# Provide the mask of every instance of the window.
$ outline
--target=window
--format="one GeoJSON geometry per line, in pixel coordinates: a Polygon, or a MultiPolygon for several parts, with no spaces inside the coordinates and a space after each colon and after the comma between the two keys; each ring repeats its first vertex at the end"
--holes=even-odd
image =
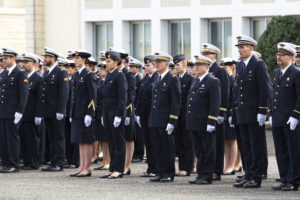
{"type": "Polygon", "coordinates": [[[223,57],[230,57],[232,54],[232,24],[231,20],[224,19],[222,20],[211,20],[209,24],[210,25],[209,30],[209,42],[214,45],[218,47],[221,51],[221,55],[220,55],[218,59],[220,59],[220,56],[223,57]]]}
{"type": "Polygon", "coordinates": [[[173,57],[178,54],[185,54],[185,55],[189,60],[191,57],[191,31],[190,22],[188,21],[174,21],[169,23],[169,52],[173,57]]]}
{"type": "Polygon", "coordinates": [[[150,22],[134,22],[132,23],[131,24],[131,48],[130,52],[133,57],[141,61],[142,61],[144,57],[151,54],[151,26],[150,22]]]}
{"type": "Polygon", "coordinates": [[[112,23],[102,23],[100,24],[95,24],[95,39],[96,43],[95,50],[96,51],[94,55],[96,55],[96,59],[98,60],[99,58],[99,52],[102,51],[107,51],[109,47],[112,47],[113,45],[113,27],[112,23]]]}
{"type": "Polygon", "coordinates": [[[259,38],[266,29],[268,24],[271,20],[271,18],[269,17],[265,18],[255,18],[251,19],[250,28],[251,32],[251,36],[256,40],[260,39],[259,38]]]}

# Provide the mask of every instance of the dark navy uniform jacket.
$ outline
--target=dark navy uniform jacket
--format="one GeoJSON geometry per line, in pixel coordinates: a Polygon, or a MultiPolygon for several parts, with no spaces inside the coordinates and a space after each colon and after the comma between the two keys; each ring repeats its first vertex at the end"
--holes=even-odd
{"type": "Polygon", "coordinates": [[[216,62],[214,62],[211,66],[209,70],[210,73],[214,76],[220,80],[221,88],[221,104],[219,114],[219,116],[223,116],[224,117],[227,111],[228,101],[229,97],[230,87],[229,76],[227,72],[224,68],[221,68],[220,64],[219,64],[216,62]]]}
{"type": "Polygon", "coordinates": [[[257,115],[258,113],[266,115],[268,107],[268,102],[270,94],[271,81],[269,77],[266,63],[263,61],[258,59],[253,55],[249,61],[248,65],[245,68],[243,61],[239,62],[236,67],[237,72],[236,77],[236,84],[237,82],[236,91],[236,104],[237,108],[236,113],[237,124],[251,124],[257,122],[257,115]]]}
{"type": "Polygon", "coordinates": [[[159,76],[155,79],[154,86],[152,96],[152,104],[149,122],[149,127],[166,128],[168,123],[175,125],[177,121],[180,110],[181,100],[181,95],[179,78],[175,75],[173,75],[168,71],[161,81],[159,81],[159,76]]]}
{"type": "Polygon", "coordinates": [[[128,87],[127,92],[126,112],[126,115],[127,117],[135,115],[134,114],[134,109],[133,111],[134,106],[136,91],[136,82],[135,78],[134,73],[125,67],[123,67],[122,72],[124,73],[127,83],[128,87]]]}
{"type": "Polygon", "coordinates": [[[8,76],[8,70],[4,70],[2,74],[1,75],[2,78],[0,88],[0,119],[14,119],[14,116],[16,112],[23,114],[24,113],[28,97],[29,91],[29,86],[27,76],[24,71],[21,71],[17,65],[8,76]]]}
{"type": "Polygon", "coordinates": [[[232,74],[231,76],[229,76],[230,87],[230,91],[229,96],[227,109],[226,116],[227,121],[229,117],[232,116],[233,101],[234,99],[233,91],[235,80],[235,78],[232,74]]]}
{"type": "Polygon", "coordinates": [[[216,125],[217,118],[218,116],[221,103],[221,88],[220,81],[211,74],[207,74],[200,83],[199,78],[195,78],[189,91],[187,106],[186,123],[186,130],[191,131],[197,131],[206,132],[207,128],[207,124],[214,126],[216,125]]]}
{"type": "Polygon", "coordinates": [[[101,120],[102,115],[103,97],[104,97],[103,94],[104,80],[99,80],[97,87],[97,99],[96,103],[97,101],[96,112],[96,118],[97,120],[101,120]]]}
{"type": "Polygon", "coordinates": [[[293,117],[300,120],[300,72],[293,63],[285,72],[280,79],[280,68],[274,71],[273,87],[271,112],[272,118],[272,127],[285,127],[289,117],[293,117]]]}
{"type": "Polygon", "coordinates": [[[107,75],[104,83],[103,90],[103,110],[107,110],[116,111],[116,116],[124,119],[126,112],[125,113],[127,98],[127,82],[124,74],[121,70],[115,69],[115,70],[107,75]]]}
{"type": "Polygon", "coordinates": [[[136,107],[138,99],[138,95],[142,81],[142,79],[140,75],[141,74],[136,74],[138,75],[135,75],[136,86],[135,93],[135,101],[134,106],[136,107]]]}
{"type": "Polygon", "coordinates": [[[72,97],[72,92],[74,84],[73,75],[70,80],[69,78],[69,91],[67,104],[66,111],[66,117],[70,117],[70,110],[72,103],[71,105],[72,97]]]}
{"type": "Polygon", "coordinates": [[[41,107],[42,88],[41,87],[42,79],[41,75],[37,72],[34,72],[28,79],[29,83],[29,94],[27,103],[24,114],[22,120],[23,121],[33,121],[35,117],[42,117],[41,108],[41,107]]]}
{"type": "Polygon", "coordinates": [[[136,111],[137,116],[143,116],[141,115],[148,116],[150,115],[152,99],[152,93],[154,86],[154,81],[157,79],[158,75],[155,71],[150,78],[149,75],[146,75],[142,80],[139,91],[137,96],[137,100],[136,111]]]}
{"type": "Polygon", "coordinates": [[[63,70],[58,66],[55,66],[53,70],[49,73],[49,72],[50,71],[46,70],[43,76],[42,83],[42,113],[43,117],[50,118],[56,118],[56,113],[60,113],[66,115],[66,104],[67,106],[69,88],[68,77],[67,72],[63,70]]]}
{"type": "Polygon", "coordinates": [[[93,73],[92,73],[86,68],[84,68],[79,75],[79,71],[75,72],[73,76],[74,84],[72,92],[72,103],[70,111],[71,115],[69,115],[73,118],[84,118],[86,115],[95,116],[96,106],[96,95],[97,89],[96,82],[96,78],[93,73]]]}
{"type": "Polygon", "coordinates": [[[186,72],[181,79],[179,76],[179,78],[181,86],[181,104],[180,115],[185,116],[186,112],[187,102],[187,97],[192,84],[194,78],[186,72]]]}

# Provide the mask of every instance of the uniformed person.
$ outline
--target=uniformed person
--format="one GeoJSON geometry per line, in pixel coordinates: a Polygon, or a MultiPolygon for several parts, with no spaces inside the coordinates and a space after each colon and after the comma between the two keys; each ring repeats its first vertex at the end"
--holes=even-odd
{"type": "Polygon", "coordinates": [[[174,62],[172,61],[171,60],[169,64],[169,68],[170,72],[174,75],[177,75],[177,71],[176,71],[174,62]]]}
{"type": "Polygon", "coordinates": [[[216,163],[215,169],[214,180],[221,180],[221,175],[223,174],[224,168],[224,147],[225,139],[224,124],[224,120],[227,109],[229,94],[230,85],[229,81],[229,77],[227,72],[225,69],[221,68],[220,64],[217,61],[217,55],[221,53],[220,49],[215,46],[214,45],[205,43],[204,45],[203,43],[202,55],[211,59],[213,62],[210,67],[209,72],[213,75],[220,80],[221,86],[221,105],[217,122],[216,131],[216,160],[215,165],[216,163]]]}
{"type": "Polygon", "coordinates": [[[3,57],[3,55],[0,51],[0,76],[4,70],[3,57]]]}
{"type": "Polygon", "coordinates": [[[157,166],[155,162],[154,162],[152,146],[150,140],[151,135],[150,128],[148,124],[150,115],[152,99],[152,91],[154,86],[154,82],[159,74],[156,72],[155,63],[154,65],[155,56],[153,55],[149,55],[145,57],[144,58],[145,70],[144,70],[146,74],[144,78],[143,79],[137,94],[137,103],[136,108],[137,122],[142,128],[142,133],[144,138],[147,160],[147,168],[146,172],[142,173],[140,177],[154,177],[157,172],[157,166]]]}
{"type": "Polygon", "coordinates": [[[213,174],[215,170],[215,166],[216,150],[215,146],[216,140],[216,125],[218,118],[219,111],[221,103],[221,88],[219,80],[209,73],[209,67],[213,62],[212,60],[204,56],[198,56],[195,62],[197,77],[195,78],[189,91],[187,103],[186,126],[186,130],[191,132],[194,144],[194,151],[197,157],[197,177],[193,180],[188,182],[191,184],[211,184],[213,179],[213,174]]]}
{"type": "Polygon", "coordinates": [[[300,68],[300,46],[297,46],[295,47],[297,55],[295,59],[295,63],[298,68],[300,68]]]}
{"type": "Polygon", "coordinates": [[[42,171],[62,171],[63,169],[65,154],[65,133],[64,128],[65,124],[66,106],[68,98],[68,92],[69,87],[68,78],[67,72],[63,70],[58,66],[57,61],[59,54],[53,50],[46,47],[44,55],[44,64],[49,68],[43,73],[42,86],[42,115],[45,121],[46,134],[49,144],[49,158],[51,163],[48,167],[42,168],[42,171]]]}
{"type": "Polygon", "coordinates": [[[4,173],[8,173],[15,172],[19,171],[20,165],[20,139],[19,128],[25,109],[28,97],[29,90],[29,86],[27,76],[23,70],[22,72],[16,64],[16,60],[17,52],[11,49],[3,48],[3,64],[6,69],[4,70],[0,87],[0,152],[1,157],[2,161],[2,168],[0,172],[4,173]]]}
{"type": "Polygon", "coordinates": [[[73,75],[74,85],[72,89],[72,97],[70,110],[71,126],[71,143],[75,143],[79,144],[80,166],[78,170],[75,174],[71,174],[72,177],[86,177],[91,176],[90,166],[92,157],[93,151],[94,134],[92,129],[93,117],[95,116],[96,106],[96,79],[93,73],[88,70],[85,65],[86,61],[91,55],[91,54],[84,50],[78,50],[73,53],[74,58],[74,62],[77,69],[77,72],[73,75]]]}
{"type": "Polygon", "coordinates": [[[18,67],[22,70],[24,70],[24,66],[23,57],[21,54],[18,54],[16,58],[16,62],[17,66],[20,66],[18,67]]]}
{"type": "Polygon", "coordinates": [[[196,77],[197,76],[195,71],[194,62],[192,60],[188,60],[187,62],[188,70],[188,75],[189,73],[192,77],[196,77]]]}
{"type": "Polygon", "coordinates": [[[300,151],[299,147],[300,143],[300,137],[299,133],[300,129],[299,125],[300,115],[300,72],[293,63],[293,59],[297,54],[294,48],[290,44],[284,43],[279,43],[277,47],[278,48],[277,55],[277,64],[281,67],[274,71],[271,111],[270,123],[272,126],[272,131],[274,140],[277,164],[280,176],[280,185],[273,186],[273,190],[279,190],[286,191],[297,190],[300,183],[300,161],[299,159],[300,151]]]}
{"type": "Polygon", "coordinates": [[[176,150],[179,161],[179,172],[174,175],[179,176],[189,176],[191,171],[193,170],[193,156],[194,154],[192,146],[192,138],[190,133],[186,131],[185,127],[186,123],[186,116],[187,100],[188,92],[192,84],[193,77],[187,73],[187,60],[184,54],[179,54],[173,57],[173,61],[175,65],[175,69],[180,81],[181,89],[181,103],[180,112],[175,130],[175,142],[176,150]]]}
{"type": "Polygon", "coordinates": [[[40,74],[35,70],[35,64],[39,62],[37,57],[33,54],[26,53],[28,54],[23,54],[24,69],[28,76],[29,88],[29,95],[24,114],[20,128],[21,144],[22,149],[21,150],[22,153],[24,166],[21,168],[24,170],[34,170],[39,169],[40,165],[40,136],[38,130],[38,126],[40,126],[42,121],[41,114],[41,101],[42,93],[41,84],[42,78],[40,74]]]}
{"type": "MultiPolygon", "coordinates": [[[[94,170],[109,170],[110,158],[108,143],[108,134],[103,125],[102,119],[103,113],[103,102],[104,98],[103,91],[104,84],[108,73],[109,73],[106,67],[106,61],[102,61],[98,64],[100,73],[100,79],[97,86],[97,103],[96,110],[95,125],[95,129],[96,139],[99,143],[103,152],[103,158],[102,162],[99,167],[94,168],[94,170]]],[[[104,56],[105,59],[105,52],[102,56],[104,56]]]]}
{"type": "Polygon", "coordinates": [[[65,145],[66,159],[66,163],[63,168],[71,168],[73,167],[78,168],[79,166],[79,147],[77,143],[72,143],[71,140],[71,133],[70,110],[72,98],[72,89],[74,85],[74,81],[73,76],[75,72],[76,74],[76,68],[75,64],[73,60],[66,60],[66,63],[62,68],[67,72],[69,81],[69,93],[66,111],[65,128],[65,145]]]}
{"type": "Polygon", "coordinates": [[[103,113],[102,113],[105,131],[107,132],[108,136],[109,149],[111,158],[110,166],[109,171],[106,175],[99,177],[104,178],[113,179],[122,178],[124,170],[125,156],[126,151],[124,130],[124,126],[123,122],[126,115],[127,89],[127,82],[124,73],[118,69],[118,65],[121,59],[119,52],[113,51],[108,51],[105,53],[106,61],[106,66],[109,71],[104,83],[103,90],[103,113]]]}
{"type": "Polygon", "coordinates": [[[119,64],[118,66],[119,70],[123,72],[127,82],[128,87],[127,92],[126,112],[126,116],[124,122],[125,133],[126,147],[126,155],[125,160],[124,175],[130,175],[131,172],[130,167],[131,161],[133,156],[134,148],[134,141],[135,137],[134,132],[134,127],[135,123],[134,118],[134,103],[135,99],[136,91],[135,92],[136,86],[135,77],[132,71],[129,70],[126,65],[130,62],[129,61],[128,54],[123,51],[125,50],[118,50],[120,54],[121,58],[120,66],[119,64]]]}
{"type": "Polygon", "coordinates": [[[176,124],[180,110],[180,103],[181,99],[180,92],[181,94],[179,78],[171,73],[168,69],[169,63],[173,58],[167,54],[163,53],[155,53],[155,63],[157,72],[159,75],[154,84],[152,96],[151,113],[150,112],[149,125],[151,134],[150,139],[154,161],[158,168],[157,171],[156,177],[149,180],[152,182],[170,182],[174,181],[175,171],[175,147],[174,128],[176,124]]]}
{"type": "Polygon", "coordinates": [[[242,187],[247,188],[260,187],[263,174],[264,174],[266,147],[266,141],[264,129],[265,129],[266,113],[268,108],[268,104],[270,89],[270,81],[266,64],[263,60],[258,60],[256,56],[253,55],[254,46],[257,44],[255,40],[246,36],[237,36],[238,41],[237,45],[241,60],[236,66],[237,70],[236,80],[237,84],[237,97],[236,101],[237,107],[236,114],[237,124],[239,127],[241,139],[243,162],[245,173],[244,179],[238,180],[233,187],[242,187]]]}
{"type": "Polygon", "coordinates": [[[133,58],[129,60],[129,66],[130,70],[134,73],[136,85],[136,90],[135,88],[136,93],[136,97],[134,101],[134,107],[135,113],[134,118],[135,116],[134,129],[135,134],[134,132],[135,137],[134,144],[134,152],[132,162],[138,162],[143,161],[144,155],[144,149],[145,147],[144,142],[144,138],[142,133],[141,130],[140,124],[137,124],[136,119],[136,107],[138,98],[137,97],[138,91],[139,91],[142,80],[142,79],[139,73],[143,65],[140,61],[134,58],[133,58]]]}

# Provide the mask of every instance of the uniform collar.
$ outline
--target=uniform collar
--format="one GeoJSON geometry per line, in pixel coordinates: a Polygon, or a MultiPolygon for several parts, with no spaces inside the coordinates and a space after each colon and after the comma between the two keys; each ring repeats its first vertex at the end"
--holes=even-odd
{"type": "Polygon", "coordinates": [[[184,78],[183,77],[186,73],[186,69],[182,75],[179,75],[180,78],[184,78]]]}
{"type": "Polygon", "coordinates": [[[109,72],[110,74],[119,69],[117,68],[116,67],[113,71],[109,72]]]}
{"type": "Polygon", "coordinates": [[[252,53],[251,55],[247,60],[243,61],[245,65],[246,66],[247,66],[249,62],[253,55],[252,53]]]}
{"type": "Polygon", "coordinates": [[[28,74],[28,78],[29,78],[34,74],[35,70],[32,71],[32,72],[28,74]]]}
{"type": "Polygon", "coordinates": [[[149,78],[151,78],[155,72],[152,72],[154,73],[148,74],[149,78]]]}
{"type": "Polygon", "coordinates": [[[86,68],[85,64],[81,69],[78,70],[79,74],[82,72],[84,68],[86,68]]]}
{"type": "Polygon", "coordinates": [[[50,74],[52,70],[56,67],[57,63],[57,61],[53,66],[49,67],[48,71],[49,69],[49,73],[47,74],[50,74]]]}
{"type": "Polygon", "coordinates": [[[282,75],[283,76],[285,72],[286,72],[288,68],[291,68],[289,67],[293,64],[290,65],[287,67],[283,69],[281,69],[282,75]]]}
{"type": "Polygon", "coordinates": [[[12,66],[13,67],[8,68],[8,75],[16,68],[16,64],[12,66]]]}
{"type": "Polygon", "coordinates": [[[206,73],[199,77],[198,77],[200,81],[201,82],[205,77],[208,73],[207,71],[206,73]]]}
{"type": "Polygon", "coordinates": [[[166,70],[166,71],[161,74],[160,73],[161,79],[160,79],[161,81],[164,77],[169,71],[170,70],[166,70]]]}

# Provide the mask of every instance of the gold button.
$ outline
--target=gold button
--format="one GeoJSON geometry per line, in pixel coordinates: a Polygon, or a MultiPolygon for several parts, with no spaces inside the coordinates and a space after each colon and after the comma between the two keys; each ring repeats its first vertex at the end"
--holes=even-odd
{"type": "Polygon", "coordinates": [[[5,96],[1,95],[2,98],[5,96]]]}
{"type": "Polygon", "coordinates": [[[189,99],[192,100],[192,98],[189,99]]]}
{"type": "Polygon", "coordinates": [[[155,93],[156,92],[159,90],[155,89],[155,93]]]}
{"type": "Polygon", "coordinates": [[[45,95],[46,94],[42,94],[43,98],[45,95]]]}
{"type": "Polygon", "coordinates": [[[241,91],[243,88],[244,87],[240,87],[241,91]]]}
{"type": "Polygon", "coordinates": [[[156,106],[153,106],[153,108],[156,108],[156,106]]]}
{"type": "Polygon", "coordinates": [[[45,100],[42,100],[43,103],[45,103],[45,100]]]}
{"type": "Polygon", "coordinates": [[[3,92],[6,90],[2,89],[2,93],[3,92]]]}
{"type": "Polygon", "coordinates": [[[276,86],[279,87],[279,85],[276,86]]]}
{"type": "Polygon", "coordinates": [[[2,104],[5,102],[1,101],[2,104]]]}
{"type": "Polygon", "coordinates": [[[274,105],[274,109],[277,109],[276,105],[275,107],[274,105]]]}
{"type": "Polygon", "coordinates": [[[277,99],[274,99],[275,102],[277,102],[277,99]]]}
{"type": "Polygon", "coordinates": [[[195,92],[191,93],[194,94],[195,94],[195,92]]]}
{"type": "Polygon", "coordinates": [[[157,100],[154,100],[154,104],[156,101],[157,100]]]}
{"type": "Polygon", "coordinates": [[[153,96],[156,97],[157,97],[157,95],[153,96]]]}
{"type": "Polygon", "coordinates": [[[243,102],[240,103],[243,104],[243,102]]]}
{"type": "Polygon", "coordinates": [[[274,93],[277,95],[278,93],[279,92],[274,93]]]}
{"type": "Polygon", "coordinates": [[[239,95],[242,97],[243,97],[243,94],[239,95]]]}
{"type": "Polygon", "coordinates": [[[191,104],[189,104],[189,107],[191,107],[191,104]]]}
{"type": "Polygon", "coordinates": [[[45,90],[45,88],[42,89],[45,90]]]}
{"type": "Polygon", "coordinates": [[[6,86],[6,84],[3,84],[3,86],[6,86]]]}
{"type": "Polygon", "coordinates": [[[188,113],[191,113],[191,111],[188,111],[188,113]]]}
{"type": "Polygon", "coordinates": [[[243,80],[239,81],[242,82],[243,82],[243,80]]]}

